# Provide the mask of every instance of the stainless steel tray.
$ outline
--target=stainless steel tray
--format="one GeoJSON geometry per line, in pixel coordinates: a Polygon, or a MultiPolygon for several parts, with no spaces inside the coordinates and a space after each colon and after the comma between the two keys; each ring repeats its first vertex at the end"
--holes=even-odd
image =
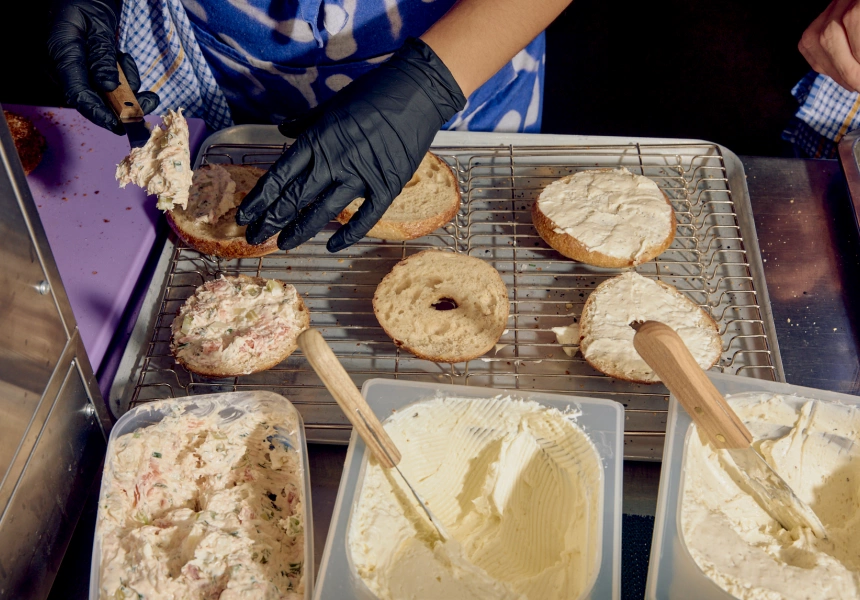
{"type": "MultiPolygon", "coordinates": [[[[279,278],[295,285],[310,308],[313,326],[320,329],[358,385],[368,378],[381,376],[412,380],[577,394],[614,399],[626,406],[625,457],[658,461],[662,455],[669,393],[663,386],[634,384],[608,378],[593,370],[579,355],[567,357],[550,328],[575,322],[592,288],[620,271],[592,267],[563,258],[543,242],[531,224],[530,204],[549,181],[581,169],[622,166],[654,179],[671,199],[679,223],[674,245],[656,260],[638,267],[637,272],[672,284],[709,312],[721,326],[724,353],[715,370],[771,380],[784,381],[742,165],[735,155],[722,146],[702,141],[564,136],[486,134],[442,132],[432,149],[452,166],[460,179],[464,203],[454,222],[429,236],[401,244],[367,239],[338,254],[329,254],[323,245],[336,226],[331,225],[310,242],[289,253],[279,252],[261,259],[223,260],[207,257],[171,240],[166,243],[153,283],[118,374],[110,400],[119,414],[136,404],[159,398],[247,389],[269,389],[285,395],[301,410],[310,441],[346,443],[350,426],[299,351],[270,371],[243,377],[212,381],[190,374],[172,360],[168,352],[169,328],[174,314],[196,286],[220,273],[247,273],[279,278]],[[378,325],[370,304],[376,285],[399,259],[430,247],[473,255],[489,262],[500,272],[508,287],[511,306],[509,325],[497,350],[480,359],[453,365],[421,360],[397,348],[378,325]]],[[[204,142],[194,166],[210,162],[233,162],[268,166],[283,152],[284,138],[271,126],[239,126],[217,133],[204,142]]]]}

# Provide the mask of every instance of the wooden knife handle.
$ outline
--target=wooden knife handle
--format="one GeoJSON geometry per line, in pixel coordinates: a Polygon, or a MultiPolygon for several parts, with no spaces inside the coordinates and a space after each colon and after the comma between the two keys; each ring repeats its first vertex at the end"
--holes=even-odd
{"type": "Polygon", "coordinates": [[[123,122],[141,120],[144,115],[134,93],[130,87],[121,66],[117,62],[117,67],[119,74],[119,85],[114,91],[105,93],[106,98],[110,107],[119,119],[123,122]]]}
{"type": "Polygon", "coordinates": [[[391,468],[400,462],[401,456],[395,445],[333,352],[318,330],[310,328],[298,335],[298,344],[309,362],[352,424],[354,428],[376,458],[384,468],[391,468]]]}
{"type": "Polygon", "coordinates": [[[715,448],[748,448],[753,439],[749,431],[716,388],[696,361],[678,334],[667,325],[654,321],[648,321],[638,326],[633,342],[638,353],[656,373],[689,414],[700,430],[702,430],[715,448]]]}

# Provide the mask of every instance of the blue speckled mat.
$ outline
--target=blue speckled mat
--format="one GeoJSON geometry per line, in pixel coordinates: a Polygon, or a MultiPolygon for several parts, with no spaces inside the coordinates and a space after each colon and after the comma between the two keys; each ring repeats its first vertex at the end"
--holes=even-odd
{"type": "Polygon", "coordinates": [[[642,600],[644,596],[649,560],[652,536],[655,520],[653,516],[645,516],[622,514],[621,596],[623,600],[642,600]]]}

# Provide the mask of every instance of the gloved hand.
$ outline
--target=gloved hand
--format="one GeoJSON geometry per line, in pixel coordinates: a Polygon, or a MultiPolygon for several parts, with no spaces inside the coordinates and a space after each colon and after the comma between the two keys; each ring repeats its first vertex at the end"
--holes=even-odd
{"type": "Polygon", "coordinates": [[[830,4],[805,30],[798,45],[799,50],[816,72],[830,76],[837,84],[850,91],[860,91],[860,2],[856,0],[833,0],[830,4]]]}
{"type": "Polygon", "coordinates": [[[118,60],[130,85],[145,115],[158,107],[159,99],[155,93],[148,91],[137,93],[140,87],[140,79],[137,67],[131,56],[118,51],[116,45],[117,20],[114,3],[110,0],[59,0],[56,4],[48,40],[48,49],[64,92],[67,104],[76,109],[88,120],[119,135],[125,134],[125,128],[103,100],[99,93],[113,91],[120,85],[117,64],[118,60]]]}
{"type": "MultiPolygon", "coordinates": [[[[355,216],[333,234],[327,244],[328,251],[336,252],[360,240],[380,218],[414,173],[439,129],[465,105],[465,98],[450,72],[429,46],[417,39],[410,39],[388,61],[353,81],[315,112],[319,115],[257,183],[241,203],[236,218],[238,224],[247,225],[246,238],[251,245],[261,243],[279,231],[278,246],[285,250],[292,249],[311,238],[355,198],[362,196],[365,200],[355,216]]],[[[280,130],[285,133],[294,133],[296,123],[285,123],[280,130]]]]}

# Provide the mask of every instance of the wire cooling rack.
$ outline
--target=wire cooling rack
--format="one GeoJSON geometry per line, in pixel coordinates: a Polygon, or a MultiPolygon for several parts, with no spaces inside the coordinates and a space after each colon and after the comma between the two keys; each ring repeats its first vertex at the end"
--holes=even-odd
{"type": "MultiPolygon", "coordinates": [[[[429,236],[403,243],[367,239],[335,255],[325,251],[325,243],[336,227],[331,225],[309,242],[289,253],[280,252],[258,259],[223,260],[203,255],[177,242],[172,252],[149,342],[142,345],[130,406],[158,398],[260,388],[281,393],[300,408],[310,441],[346,442],[351,426],[299,351],[281,364],[263,373],[214,381],[191,374],[175,363],[169,352],[170,323],[182,303],[200,284],[221,274],[243,273],[284,280],[296,287],[310,309],[312,326],[319,328],[359,387],[368,378],[379,377],[574,394],[620,401],[626,408],[625,457],[657,460],[661,457],[669,394],[663,385],[634,384],[606,377],[588,366],[575,346],[561,346],[551,328],[575,324],[591,290],[621,270],[597,268],[572,261],[552,250],[538,235],[531,222],[530,208],[543,187],[555,179],[584,169],[624,167],[653,179],[671,200],[679,224],[672,247],[655,260],[635,268],[641,274],[671,284],[708,312],[719,324],[724,351],[715,371],[773,380],[781,378],[769,309],[759,298],[763,283],[752,265],[759,252],[750,253],[749,240],[756,240],[750,219],[739,218],[739,204],[733,196],[726,159],[720,146],[709,144],[630,144],[593,146],[531,146],[433,147],[433,151],[452,166],[462,189],[462,209],[453,221],[429,236]],[[399,260],[430,247],[479,257],[496,268],[507,285],[511,309],[508,326],[496,348],[480,359],[452,365],[422,360],[395,346],[375,320],[371,300],[377,284],[399,260]]],[[[283,144],[210,144],[197,163],[241,163],[267,167],[283,152],[283,144]]]]}

